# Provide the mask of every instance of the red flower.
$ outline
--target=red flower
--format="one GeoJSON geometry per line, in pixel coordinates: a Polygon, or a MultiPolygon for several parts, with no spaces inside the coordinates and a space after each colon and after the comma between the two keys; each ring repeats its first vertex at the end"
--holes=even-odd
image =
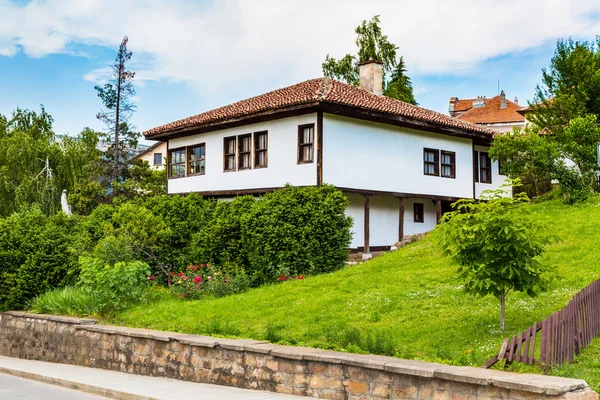
{"type": "Polygon", "coordinates": [[[172,282],[169,278],[168,283],[169,284],[173,283],[172,282]]]}
{"type": "Polygon", "coordinates": [[[187,297],[187,294],[184,294],[183,297],[187,297]]]}
{"type": "Polygon", "coordinates": [[[178,278],[179,276],[181,278],[183,275],[182,271],[181,273],[180,271],[178,274],[178,278]]]}
{"type": "Polygon", "coordinates": [[[173,277],[175,274],[175,272],[171,271],[173,272],[170,272],[169,276],[173,277]]]}
{"type": "Polygon", "coordinates": [[[278,278],[278,281],[285,281],[287,278],[287,276],[285,275],[281,276],[278,278]]]}
{"type": "Polygon", "coordinates": [[[202,277],[200,276],[196,276],[194,279],[194,283],[198,283],[202,282],[202,277]]]}
{"type": "Polygon", "coordinates": [[[206,264],[202,263],[201,266],[202,268],[206,267],[206,264]]]}
{"type": "Polygon", "coordinates": [[[154,279],[155,281],[155,275],[154,277],[153,275],[148,278],[148,279],[153,281],[154,279]]]}
{"type": "Polygon", "coordinates": [[[304,275],[300,275],[296,278],[299,280],[303,280],[305,276],[304,275]]]}

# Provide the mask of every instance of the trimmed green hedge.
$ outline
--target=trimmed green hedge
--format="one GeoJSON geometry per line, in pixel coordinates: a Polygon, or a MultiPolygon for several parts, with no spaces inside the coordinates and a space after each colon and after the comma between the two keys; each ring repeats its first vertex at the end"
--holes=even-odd
{"type": "Polygon", "coordinates": [[[76,244],[78,217],[70,218],[61,213],[48,217],[39,210],[34,210],[15,214],[0,220],[0,311],[15,309],[23,309],[31,299],[51,289],[75,283],[79,272],[76,244]]]}

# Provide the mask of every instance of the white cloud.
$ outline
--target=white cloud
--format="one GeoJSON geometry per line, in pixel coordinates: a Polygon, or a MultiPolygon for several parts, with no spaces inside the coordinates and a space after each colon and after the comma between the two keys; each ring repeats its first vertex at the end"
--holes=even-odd
{"type": "MultiPolygon", "coordinates": [[[[353,30],[361,20],[380,14],[384,31],[399,48],[407,63],[410,76],[440,73],[465,73],[487,58],[531,48],[569,36],[591,39],[600,31],[600,3],[596,0],[532,0],[528,1],[488,0],[453,2],[426,0],[416,1],[286,0],[235,0],[200,3],[183,0],[80,0],[32,1],[24,5],[0,0],[0,55],[11,56],[21,50],[32,58],[57,53],[72,53],[73,46],[81,44],[116,47],[126,33],[130,38],[130,49],[134,51],[138,81],[163,79],[216,89],[222,85],[245,81],[259,82],[269,80],[288,83],[321,75],[320,65],[327,53],[337,58],[355,50],[353,30]]],[[[106,77],[106,68],[88,72],[85,79],[101,83],[106,77]]]]}

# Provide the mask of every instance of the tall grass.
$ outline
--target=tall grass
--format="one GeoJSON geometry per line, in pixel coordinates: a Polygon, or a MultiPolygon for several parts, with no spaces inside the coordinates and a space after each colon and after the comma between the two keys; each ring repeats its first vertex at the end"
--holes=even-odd
{"type": "Polygon", "coordinates": [[[42,314],[53,314],[73,316],[85,316],[94,317],[99,316],[103,307],[102,297],[95,293],[86,293],[82,288],[69,286],[61,289],[55,289],[38,296],[32,300],[29,307],[29,311],[42,314]]]}

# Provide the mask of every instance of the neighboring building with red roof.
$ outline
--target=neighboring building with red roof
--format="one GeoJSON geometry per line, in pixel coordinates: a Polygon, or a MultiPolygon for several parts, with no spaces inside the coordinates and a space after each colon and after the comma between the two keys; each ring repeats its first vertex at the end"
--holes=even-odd
{"type": "Polygon", "coordinates": [[[432,229],[451,202],[461,198],[478,198],[482,190],[499,188],[505,177],[499,174],[497,163],[492,163],[487,154],[494,132],[486,127],[396,100],[382,95],[382,65],[376,62],[362,64],[360,74],[360,88],[327,78],[312,79],[154,128],[143,133],[147,139],[167,142],[168,194],[196,192],[206,196],[228,198],[243,194],[259,194],[281,188],[287,183],[297,186],[316,186],[327,183],[338,187],[349,199],[348,213],[354,220],[352,248],[366,253],[388,248],[406,235],[422,233],[432,229]]]}
{"type": "Polygon", "coordinates": [[[474,99],[466,99],[462,100],[455,97],[450,97],[449,108],[449,115],[458,119],[486,127],[497,132],[505,133],[511,131],[515,127],[521,127],[525,126],[525,118],[521,111],[526,107],[519,106],[517,98],[513,101],[507,100],[503,90],[500,95],[491,98],[481,97],[474,99]]]}

